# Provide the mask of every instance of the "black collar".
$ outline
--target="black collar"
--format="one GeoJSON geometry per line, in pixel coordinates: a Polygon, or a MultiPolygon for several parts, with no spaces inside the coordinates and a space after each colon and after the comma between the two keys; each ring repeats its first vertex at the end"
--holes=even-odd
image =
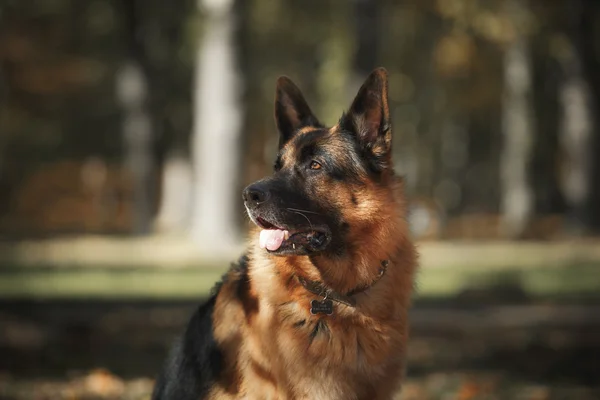
{"type": "Polygon", "coordinates": [[[308,280],[300,276],[297,276],[298,280],[306,290],[314,294],[334,301],[352,307],[356,306],[356,300],[351,296],[365,291],[378,282],[385,273],[389,264],[389,260],[383,260],[377,276],[371,283],[365,286],[355,288],[346,294],[339,293],[328,288],[320,282],[308,280]]]}

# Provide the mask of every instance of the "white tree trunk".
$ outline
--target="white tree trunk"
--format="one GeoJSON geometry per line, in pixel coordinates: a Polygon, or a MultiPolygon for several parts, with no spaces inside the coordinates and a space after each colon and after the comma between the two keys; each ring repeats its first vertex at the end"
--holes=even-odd
{"type": "MultiPolygon", "coordinates": [[[[504,143],[500,160],[500,179],[502,187],[501,212],[502,216],[502,233],[509,238],[516,238],[523,234],[530,220],[533,207],[533,195],[528,180],[528,163],[531,159],[532,145],[534,134],[531,94],[532,90],[530,51],[528,40],[524,35],[520,35],[508,46],[504,59],[504,88],[502,118],[502,127],[504,143]]],[[[519,0],[512,0],[509,5],[509,14],[517,18],[525,12],[523,2],[519,0]]]]}
{"type": "Polygon", "coordinates": [[[125,165],[131,175],[133,183],[133,230],[135,234],[147,234],[150,230],[152,212],[151,185],[154,166],[151,152],[152,134],[152,126],[146,105],[148,86],[147,78],[139,64],[133,60],[129,60],[122,66],[117,75],[117,96],[124,110],[123,131],[125,150],[125,165]]]}
{"type": "Polygon", "coordinates": [[[190,219],[192,208],[192,184],[193,180],[192,167],[189,159],[183,155],[169,154],[166,159],[163,171],[160,207],[156,222],[156,230],[164,234],[184,234],[190,227],[190,219]]]}
{"type": "Polygon", "coordinates": [[[560,89],[560,99],[562,110],[562,119],[559,132],[560,142],[565,161],[562,168],[561,185],[563,193],[571,211],[573,229],[581,229],[585,227],[583,219],[587,216],[585,211],[589,195],[589,184],[591,176],[591,154],[590,150],[593,126],[590,102],[591,98],[589,87],[582,74],[581,64],[575,49],[571,48],[563,62],[565,77],[560,89]]]}
{"type": "Polygon", "coordinates": [[[207,256],[217,256],[231,250],[239,241],[234,209],[237,204],[241,208],[241,194],[236,191],[237,169],[240,127],[242,114],[239,102],[240,85],[235,60],[234,36],[235,20],[232,0],[200,0],[199,5],[206,13],[206,27],[198,48],[194,92],[194,123],[192,137],[192,142],[194,181],[194,211],[192,215],[192,237],[207,256]]]}

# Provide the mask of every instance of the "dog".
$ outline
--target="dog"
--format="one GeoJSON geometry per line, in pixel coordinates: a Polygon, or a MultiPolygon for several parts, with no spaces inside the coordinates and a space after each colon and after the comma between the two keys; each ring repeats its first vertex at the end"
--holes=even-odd
{"type": "Polygon", "coordinates": [[[388,82],[386,69],[378,68],[369,75],[347,111],[335,126],[327,128],[315,117],[297,86],[288,77],[280,77],[276,83],[275,120],[279,136],[279,148],[272,175],[245,187],[242,195],[248,215],[254,223],[247,252],[214,289],[209,300],[194,313],[182,338],[172,351],[162,373],[157,379],[153,395],[154,400],[245,399],[310,399],[314,400],[391,399],[399,390],[404,373],[409,326],[408,316],[418,255],[408,233],[402,179],[394,173],[392,159],[392,134],[387,92],[388,82]]]}

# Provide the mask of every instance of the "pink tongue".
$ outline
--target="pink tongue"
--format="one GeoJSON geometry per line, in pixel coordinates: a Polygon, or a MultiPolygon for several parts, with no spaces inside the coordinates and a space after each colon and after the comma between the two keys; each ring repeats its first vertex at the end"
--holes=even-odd
{"type": "Polygon", "coordinates": [[[277,250],[281,245],[284,239],[285,231],[281,230],[262,230],[260,233],[259,243],[261,248],[266,248],[271,251],[277,250]]]}

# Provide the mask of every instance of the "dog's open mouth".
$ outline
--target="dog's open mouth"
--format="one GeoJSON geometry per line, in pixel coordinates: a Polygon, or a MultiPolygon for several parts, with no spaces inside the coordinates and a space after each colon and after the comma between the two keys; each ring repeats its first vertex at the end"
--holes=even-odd
{"type": "Polygon", "coordinates": [[[313,227],[302,228],[298,229],[291,229],[277,226],[267,221],[260,217],[257,217],[255,222],[262,229],[260,233],[259,243],[261,248],[264,248],[270,252],[283,254],[294,253],[299,253],[309,251],[313,252],[323,250],[329,242],[329,235],[327,230],[313,227]]]}

